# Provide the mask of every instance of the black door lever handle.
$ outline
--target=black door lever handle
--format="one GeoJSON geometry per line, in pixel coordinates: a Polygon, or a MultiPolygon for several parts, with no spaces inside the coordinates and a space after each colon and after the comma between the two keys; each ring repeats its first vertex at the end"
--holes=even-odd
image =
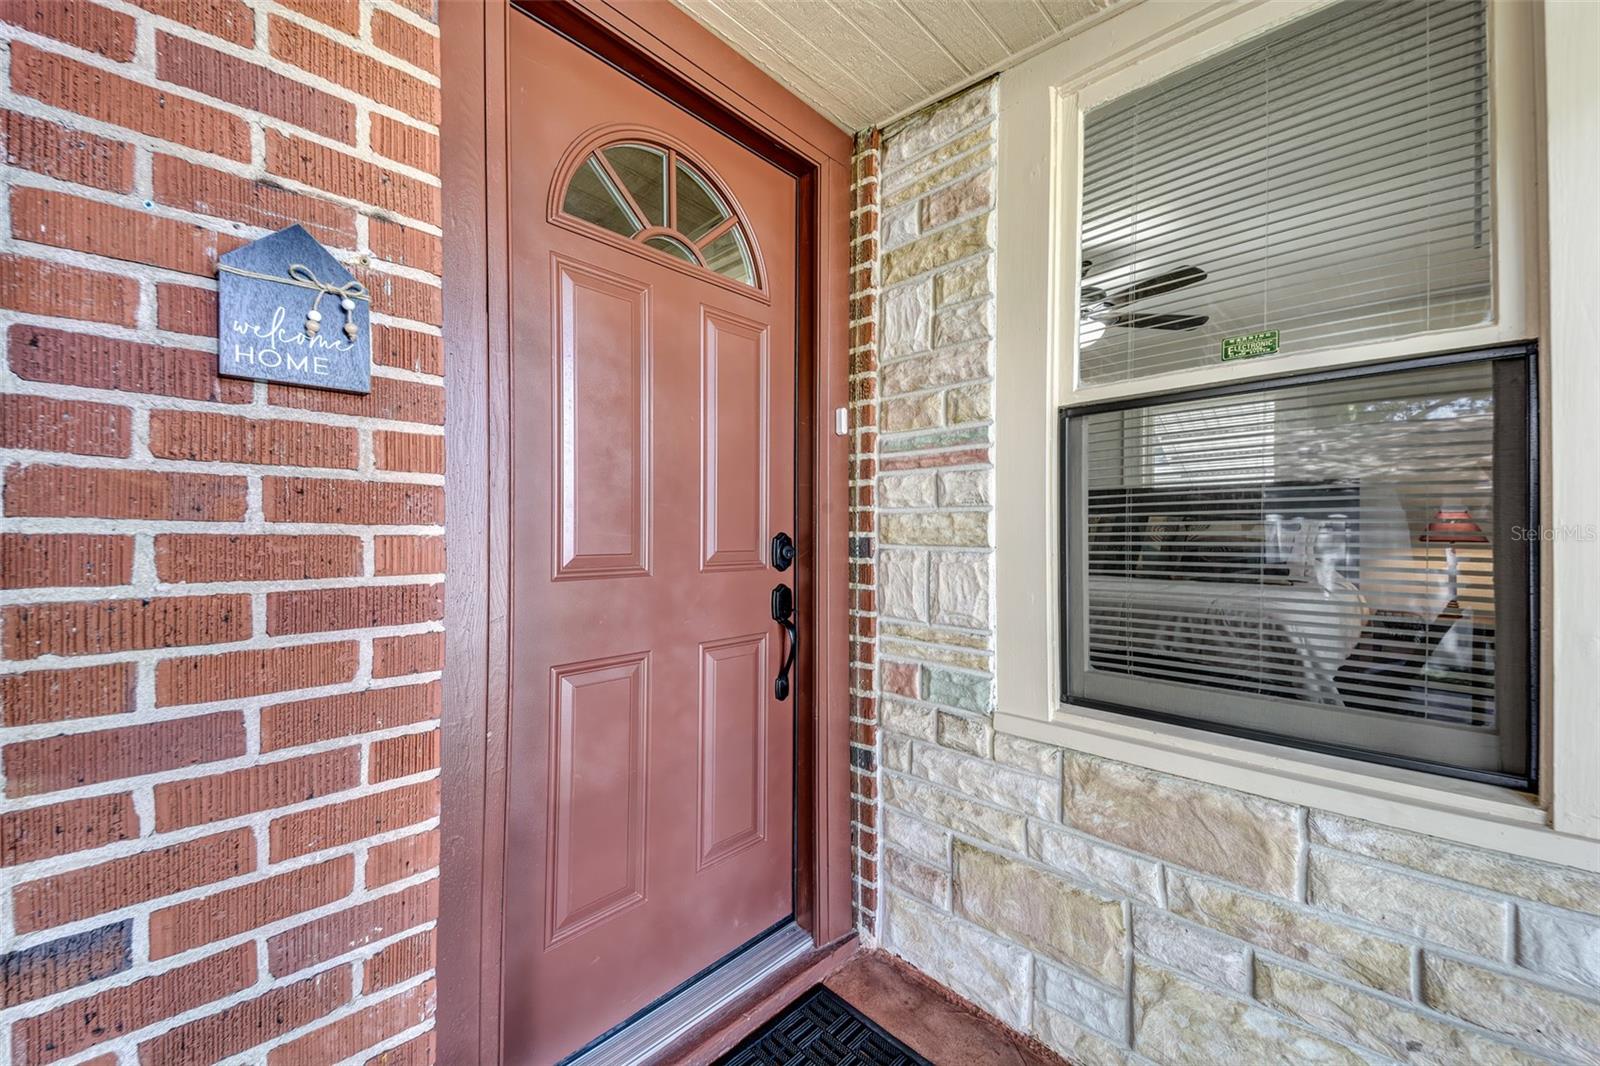
{"type": "Polygon", "coordinates": [[[796,662],[798,642],[797,628],[794,617],[795,610],[792,589],[781,582],[773,588],[771,594],[771,618],[783,627],[787,635],[787,652],[774,683],[774,698],[780,701],[788,699],[790,687],[790,672],[796,662]]]}

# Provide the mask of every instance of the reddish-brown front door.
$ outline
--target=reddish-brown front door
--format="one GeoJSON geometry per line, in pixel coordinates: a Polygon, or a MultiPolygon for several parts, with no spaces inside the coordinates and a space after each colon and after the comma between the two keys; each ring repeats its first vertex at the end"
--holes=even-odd
{"type": "Polygon", "coordinates": [[[511,695],[505,863],[505,1049],[508,1063],[558,1062],[792,913],[794,703],[773,698],[787,643],[769,613],[773,585],[795,581],[770,565],[770,538],[793,529],[796,182],[790,177],[527,16],[513,14],[508,52],[509,270],[511,289],[511,695]]]}

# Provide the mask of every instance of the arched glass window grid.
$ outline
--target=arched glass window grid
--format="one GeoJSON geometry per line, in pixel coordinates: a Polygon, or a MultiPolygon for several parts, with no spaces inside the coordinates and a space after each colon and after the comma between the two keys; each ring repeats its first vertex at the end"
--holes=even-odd
{"type": "Polygon", "coordinates": [[[746,286],[759,286],[750,242],[739,219],[708,177],[670,148],[631,140],[607,144],[591,153],[575,171],[563,195],[562,213],[602,228],[679,261],[700,267],[746,286]]]}

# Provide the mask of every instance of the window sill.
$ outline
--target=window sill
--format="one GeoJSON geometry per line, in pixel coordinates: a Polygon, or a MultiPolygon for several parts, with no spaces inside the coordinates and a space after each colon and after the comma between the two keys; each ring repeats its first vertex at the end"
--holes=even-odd
{"type": "Polygon", "coordinates": [[[1535,796],[1507,789],[1324,755],[1091,709],[1062,705],[1043,719],[1004,711],[995,715],[996,728],[1007,733],[1259,796],[1357,818],[1388,827],[1590,871],[1600,871],[1600,841],[1555,831],[1535,796]]]}

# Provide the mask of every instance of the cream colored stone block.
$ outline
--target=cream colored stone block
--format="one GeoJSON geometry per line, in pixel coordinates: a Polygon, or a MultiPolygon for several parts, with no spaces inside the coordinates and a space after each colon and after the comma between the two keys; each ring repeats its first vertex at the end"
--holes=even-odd
{"type": "Polygon", "coordinates": [[[1032,1034],[1043,1043],[1075,1066],[1141,1066],[1149,1061],[1124,1047],[1112,1042],[1080,1025],[1077,1021],[1042,1003],[1035,1003],[1032,1034]]]}
{"type": "Polygon", "coordinates": [[[992,269],[993,257],[987,256],[980,259],[964,263],[934,276],[934,302],[937,307],[966,301],[993,294],[992,269]]]}
{"type": "Polygon", "coordinates": [[[988,514],[981,512],[949,512],[939,513],[904,512],[880,514],[880,539],[884,544],[969,547],[987,547],[990,541],[988,514]]]}
{"type": "Polygon", "coordinates": [[[1141,852],[1261,890],[1288,896],[1294,893],[1300,836],[1295,808],[1277,802],[1076,753],[1069,753],[1063,767],[1064,822],[1089,834],[1141,852]]]}
{"type": "Polygon", "coordinates": [[[994,738],[993,755],[995,762],[1031,773],[1058,779],[1061,771],[1061,749],[1055,746],[1003,733],[997,733],[994,738]]]}
{"type": "Polygon", "coordinates": [[[903,202],[938,184],[949,180],[949,173],[959,173],[977,166],[993,166],[996,126],[992,121],[972,127],[915,159],[896,163],[887,169],[881,186],[887,194],[893,194],[893,202],[903,202]],[[977,149],[989,149],[970,159],[977,149]]]}
{"type": "Polygon", "coordinates": [[[885,211],[881,214],[880,229],[880,247],[884,250],[898,247],[916,238],[920,232],[920,205],[916,202],[907,202],[885,211]]]}
{"type": "Polygon", "coordinates": [[[988,210],[993,204],[993,168],[985,168],[954,183],[932,190],[922,199],[920,207],[920,226],[923,231],[931,230],[977,212],[988,210]]]}
{"type": "Polygon", "coordinates": [[[1039,818],[1054,821],[1057,816],[1057,797],[1053,781],[1002,767],[990,760],[973,757],[930,745],[916,745],[913,755],[913,773],[967,796],[1039,818]]]}
{"type": "Polygon", "coordinates": [[[1322,1032],[1378,1052],[1409,1066],[1453,1066],[1470,1063],[1474,1066],[1534,1066],[1549,1060],[1527,1053],[1359,989],[1259,958],[1254,965],[1256,999],[1322,1032]]]}
{"type": "Polygon", "coordinates": [[[1263,1009],[1191,983],[1170,972],[1136,964],[1134,979],[1133,1048],[1158,1062],[1202,1066],[1304,1066],[1309,1063],[1348,1066],[1375,1061],[1368,1056],[1285,1021],[1263,1009]]]}
{"type": "Polygon", "coordinates": [[[975,143],[974,148],[965,154],[951,157],[947,163],[920,172],[919,176],[902,176],[896,173],[894,183],[886,187],[881,196],[881,206],[885,209],[897,208],[915,203],[921,197],[966,175],[994,170],[998,162],[992,125],[971,132],[971,136],[975,143]]]}
{"type": "Polygon", "coordinates": [[[994,332],[993,324],[994,302],[987,300],[981,300],[957,305],[938,311],[934,318],[932,340],[933,346],[941,348],[991,338],[994,332]]]}
{"type": "Polygon", "coordinates": [[[885,695],[880,697],[879,710],[881,728],[885,731],[919,739],[935,740],[937,736],[937,712],[933,709],[895,697],[885,695]]]}
{"type": "Polygon", "coordinates": [[[997,109],[998,82],[992,78],[953,98],[943,101],[937,106],[922,111],[889,130],[883,145],[884,170],[891,172],[904,161],[921,155],[937,147],[986,117],[993,116],[997,109]]]}
{"type": "Polygon", "coordinates": [[[881,639],[879,644],[880,656],[887,658],[917,659],[937,664],[955,666],[969,671],[992,672],[992,653],[985,651],[973,651],[946,647],[936,644],[912,643],[901,640],[881,639]]]}
{"type": "Polygon", "coordinates": [[[908,509],[933,507],[937,504],[936,475],[930,472],[913,472],[881,475],[877,483],[879,505],[884,508],[893,509],[897,508],[908,509]]]}
{"type": "Polygon", "coordinates": [[[911,738],[883,731],[881,735],[881,764],[883,768],[909,774],[912,749],[911,738]]]}
{"type": "Polygon", "coordinates": [[[953,388],[946,395],[946,420],[951,425],[991,421],[993,416],[992,401],[993,386],[985,382],[953,388]]]}
{"type": "Polygon", "coordinates": [[[1525,906],[1519,908],[1517,919],[1517,960],[1520,965],[1544,974],[1600,990],[1600,922],[1568,913],[1525,906]]]}
{"type": "Polygon", "coordinates": [[[991,358],[989,344],[981,343],[962,346],[943,352],[885,363],[880,372],[880,382],[885,396],[894,396],[988,378],[991,372],[991,358]]]}
{"type": "Polygon", "coordinates": [[[932,305],[933,283],[930,279],[914,284],[888,289],[882,295],[880,306],[880,358],[887,360],[927,350],[931,344],[933,313],[932,305]]]}
{"type": "Polygon", "coordinates": [[[1315,849],[1311,851],[1308,899],[1314,906],[1334,911],[1413,936],[1489,958],[1499,958],[1503,954],[1509,913],[1504,903],[1411,876],[1343,858],[1336,853],[1315,849]]]}
{"type": "Polygon", "coordinates": [[[1160,869],[1157,863],[1104,845],[1090,838],[1033,822],[1029,828],[1029,854],[1044,865],[1075,879],[1106,888],[1135,899],[1154,903],[1160,899],[1160,869]]]}
{"type": "Polygon", "coordinates": [[[1600,874],[1520,859],[1505,854],[1387,828],[1343,816],[1314,811],[1310,815],[1310,829],[1313,842],[1453,880],[1560,907],[1600,915],[1600,874]]]}
{"type": "Polygon", "coordinates": [[[878,606],[883,616],[923,622],[928,621],[928,561],[926,552],[885,548],[879,552],[877,569],[879,584],[878,606]]]}
{"type": "MultiPolygon", "coordinates": [[[[992,502],[994,474],[992,470],[988,468],[942,472],[937,476],[937,491],[939,504],[948,507],[964,507],[989,506],[992,502]]],[[[991,388],[986,384],[981,386],[986,392],[991,388]]],[[[962,390],[953,390],[951,395],[962,390]]]]}
{"type": "Polygon", "coordinates": [[[987,756],[992,728],[988,719],[941,711],[938,715],[937,739],[940,746],[978,756],[987,756]]]}
{"type": "Polygon", "coordinates": [[[885,400],[880,407],[881,415],[880,429],[885,433],[901,432],[940,427],[944,422],[946,398],[941,392],[904,397],[896,397],[885,400]]]}
{"type": "Polygon", "coordinates": [[[957,914],[1059,962],[1072,966],[1109,984],[1123,980],[1125,930],[1122,905],[1114,900],[1097,896],[1047,872],[957,840],[953,845],[954,873],[954,908],[957,914]]]}
{"type": "Polygon", "coordinates": [[[966,633],[914,625],[894,620],[881,620],[880,625],[880,635],[929,644],[946,645],[963,648],[986,649],[992,646],[991,636],[987,633],[966,633]]]}
{"type": "Polygon", "coordinates": [[[1036,965],[1036,991],[1038,1002],[1073,1019],[1102,1036],[1122,1044],[1127,1042],[1128,1003],[1120,981],[1116,990],[1041,960],[1036,965]]]}
{"type": "Polygon", "coordinates": [[[1026,845],[1026,820],[1022,815],[976,802],[925,782],[892,774],[883,774],[881,780],[886,804],[964,835],[1020,852],[1026,845]]]}
{"type": "Polygon", "coordinates": [[[1026,1028],[1031,990],[1031,958],[1026,950],[984,933],[922,903],[892,891],[887,896],[884,945],[922,971],[1015,1028],[1026,1028]]]}
{"type": "Polygon", "coordinates": [[[1248,945],[1210,930],[1184,922],[1153,906],[1134,906],[1132,920],[1134,949],[1137,956],[1165,968],[1208,983],[1222,986],[1244,996],[1251,995],[1251,950],[1248,945]]]}
{"type": "Polygon", "coordinates": [[[1409,995],[1411,950],[1406,946],[1320,916],[1304,908],[1236,890],[1230,886],[1204,881],[1169,870],[1167,878],[1168,906],[1174,914],[1335,975],[1345,977],[1398,996],[1409,995]]]}
{"type": "Polygon", "coordinates": [[[1422,983],[1424,1002],[1443,1012],[1579,1062],[1600,1062],[1600,999],[1584,997],[1424,951],[1422,983]]]}
{"type": "Polygon", "coordinates": [[[936,552],[930,554],[930,619],[934,624],[971,629],[986,629],[992,626],[991,592],[993,581],[992,552],[936,552]]]}
{"type": "Polygon", "coordinates": [[[880,278],[882,286],[891,286],[994,248],[990,213],[958,223],[922,237],[900,248],[882,253],[880,260],[880,278]]]}
{"type": "Polygon", "coordinates": [[[929,864],[945,870],[950,868],[949,848],[951,839],[948,831],[891,808],[883,811],[883,839],[903,851],[929,864]]]}
{"type": "Polygon", "coordinates": [[[884,865],[886,879],[891,888],[908,893],[942,910],[948,910],[951,886],[951,879],[949,873],[893,848],[887,848],[884,852],[884,865]]]}

